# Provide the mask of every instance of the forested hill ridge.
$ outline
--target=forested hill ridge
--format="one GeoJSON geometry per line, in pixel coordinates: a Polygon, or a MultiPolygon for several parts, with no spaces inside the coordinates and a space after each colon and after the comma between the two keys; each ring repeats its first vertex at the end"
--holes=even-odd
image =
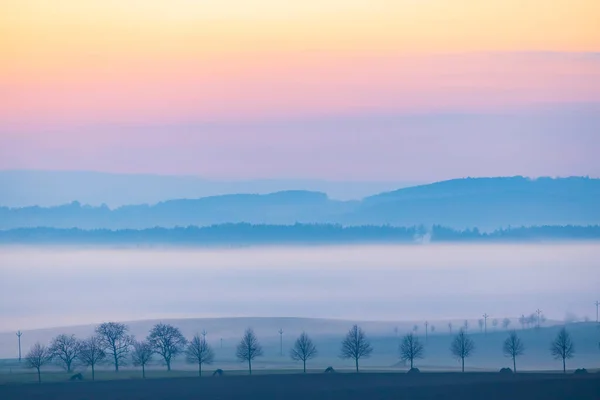
{"type": "Polygon", "coordinates": [[[0,245],[90,245],[135,246],[170,245],[179,246],[232,246],[265,245],[326,244],[413,244],[455,242],[495,243],[502,242],[515,243],[581,241],[600,241],[600,225],[590,226],[547,226],[500,229],[489,233],[481,232],[477,229],[460,230],[439,226],[428,228],[418,227],[364,226],[345,227],[338,225],[321,224],[269,225],[254,225],[242,223],[218,225],[206,227],[168,228],[155,228],[140,230],[92,230],[45,228],[23,228],[0,231],[0,245]]]}
{"type": "Polygon", "coordinates": [[[332,200],[324,193],[299,190],[279,192],[265,195],[251,194],[228,195],[166,201],[152,205],[132,205],[111,209],[105,206],[95,207],[83,205],[77,202],[55,207],[32,207],[16,208],[0,207],[0,229],[31,227],[77,228],[84,229],[144,229],[156,227],[199,226],[233,223],[292,225],[296,223],[311,224],[341,224],[347,226],[378,225],[404,226],[441,225],[457,229],[477,227],[487,231],[510,226],[568,225],[600,225],[600,180],[582,177],[532,179],[521,177],[500,178],[474,178],[458,179],[401,189],[368,197],[360,201],[344,201],[332,200]]]}

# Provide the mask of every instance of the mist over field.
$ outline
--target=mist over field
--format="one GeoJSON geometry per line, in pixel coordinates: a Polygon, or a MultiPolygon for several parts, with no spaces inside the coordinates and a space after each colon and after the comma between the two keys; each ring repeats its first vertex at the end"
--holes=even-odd
{"type": "Polygon", "coordinates": [[[497,318],[516,317],[542,307],[548,319],[595,317],[590,303],[600,286],[600,244],[573,244],[465,245],[263,247],[228,249],[110,249],[55,247],[5,247],[0,250],[2,265],[0,281],[0,331],[96,323],[108,320],[128,321],[157,318],[209,317],[300,317],[400,321],[480,318],[484,311],[497,318]]]}

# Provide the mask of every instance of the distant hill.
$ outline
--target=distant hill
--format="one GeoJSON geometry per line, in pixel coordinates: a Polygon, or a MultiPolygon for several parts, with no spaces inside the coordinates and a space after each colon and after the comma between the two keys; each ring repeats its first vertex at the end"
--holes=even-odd
{"type": "Polygon", "coordinates": [[[77,201],[83,204],[98,206],[105,204],[112,208],[134,204],[153,204],[173,199],[195,199],[203,197],[242,193],[268,194],[273,192],[302,189],[302,190],[323,192],[333,199],[346,200],[358,200],[370,194],[414,185],[418,182],[384,181],[380,182],[358,181],[333,181],[300,179],[212,180],[194,176],[178,176],[143,174],[119,174],[84,171],[51,171],[17,170],[15,171],[0,171],[0,206],[13,207],[41,206],[45,207],[56,206],[77,201]]]}
{"type": "Polygon", "coordinates": [[[564,225],[600,225],[600,179],[577,177],[552,179],[548,178],[530,179],[522,177],[505,178],[475,178],[459,179],[401,189],[368,197],[360,201],[346,201],[332,200],[325,193],[299,190],[278,192],[269,194],[239,194],[207,197],[196,199],[171,200],[151,205],[130,205],[112,209],[106,206],[92,207],[75,202],[55,207],[0,208],[0,229],[27,227],[43,227],[97,229],[143,229],[155,227],[198,226],[231,223],[269,224],[286,225],[298,223],[311,224],[338,224],[354,226],[371,225],[411,226],[418,225],[442,225],[457,229],[477,227],[482,230],[492,230],[502,227],[517,226],[564,225]]]}

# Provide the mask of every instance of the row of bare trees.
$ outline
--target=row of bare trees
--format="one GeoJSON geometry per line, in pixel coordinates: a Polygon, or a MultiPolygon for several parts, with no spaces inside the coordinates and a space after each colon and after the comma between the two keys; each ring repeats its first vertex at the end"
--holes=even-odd
{"type": "MultiPolygon", "coordinates": [[[[48,347],[38,343],[32,347],[26,357],[27,366],[37,370],[38,379],[41,383],[41,367],[53,361],[59,363],[67,372],[71,372],[76,362],[91,368],[92,379],[95,379],[95,367],[101,363],[108,362],[112,364],[116,372],[130,360],[134,366],[142,367],[142,375],[145,379],[145,369],[155,356],[159,356],[170,372],[172,360],[181,354],[185,354],[187,363],[197,364],[199,377],[202,375],[202,366],[214,363],[214,351],[207,342],[204,335],[195,335],[189,342],[177,327],[161,323],[154,325],[144,341],[136,341],[125,324],[113,322],[107,322],[97,327],[93,336],[84,340],[79,340],[73,335],[61,334],[54,338],[48,347]]],[[[341,344],[340,358],[353,360],[357,372],[359,372],[359,360],[370,357],[373,348],[365,333],[358,325],[354,325],[347,333],[341,344]]],[[[236,357],[241,361],[247,363],[249,373],[252,374],[252,362],[257,358],[263,356],[263,350],[254,331],[248,327],[236,348],[236,357]]],[[[415,360],[423,358],[426,347],[414,333],[409,333],[402,338],[399,348],[400,358],[405,362],[409,361],[412,370],[415,360]]],[[[306,363],[318,355],[317,348],[309,336],[303,332],[296,340],[290,352],[292,360],[303,362],[303,371],[306,372],[306,363]]],[[[465,359],[469,358],[475,350],[475,344],[462,328],[452,341],[450,348],[452,355],[460,361],[464,372],[465,359]]],[[[563,370],[566,371],[566,360],[574,356],[574,347],[569,333],[563,328],[552,343],[551,352],[554,357],[563,361],[563,370]]],[[[503,344],[503,355],[512,358],[514,371],[516,372],[516,358],[524,354],[524,345],[514,330],[503,344]]]]}
{"type": "MultiPolygon", "coordinates": [[[[575,353],[574,345],[570,335],[566,328],[562,328],[552,342],[550,348],[550,352],[553,357],[558,360],[562,360],[563,368],[563,372],[566,373],[566,360],[572,358],[575,353]]],[[[410,369],[413,369],[414,361],[424,357],[425,348],[419,338],[412,333],[410,333],[404,336],[400,344],[400,358],[405,362],[410,361],[410,369]]],[[[464,330],[460,330],[451,343],[450,350],[453,356],[461,362],[462,372],[464,372],[465,359],[469,358],[475,350],[475,342],[468,336],[464,330]]],[[[513,371],[516,372],[516,358],[524,354],[525,350],[524,343],[514,330],[503,343],[502,351],[505,356],[511,358],[513,363],[513,371]]]]}

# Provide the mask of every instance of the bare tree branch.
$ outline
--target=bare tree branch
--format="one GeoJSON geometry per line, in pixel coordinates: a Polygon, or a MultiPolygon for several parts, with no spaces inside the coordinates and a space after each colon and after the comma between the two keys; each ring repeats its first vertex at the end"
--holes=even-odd
{"type": "Polygon", "coordinates": [[[125,324],[113,322],[107,322],[109,323],[104,323],[97,327],[96,332],[106,353],[112,355],[115,371],[119,372],[119,366],[125,364],[127,354],[128,354],[133,343],[133,337],[128,334],[128,328],[125,324]]]}
{"type": "Polygon", "coordinates": [[[317,356],[317,351],[316,347],[313,343],[309,336],[304,332],[297,338],[290,354],[291,358],[295,361],[303,361],[303,370],[306,374],[306,361],[313,358],[317,356]]]}
{"type": "Polygon", "coordinates": [[[141,366],[142,368],[143,377],[145,380],[145,366],[151,361],[154,351],[151,345],[147,341],[139,342],[133,342],[132,360],[134,366],[141,366]]]}
{"type": "Polygon", "coordinates": [[[424,347],[417,336],[416,337],[413,333],[409,333],[403,337],[402,341],[399,348],[400,355],[401,361],[410,361],[410,368],[413,369],[413,364],[415,359],[419,359],[423,358],[424,354],[424,347]]]}
{"type": "Polygon", "coordinates": [[[575,356],[575,351],[574,344],[568,331],[563,327],[559,332],[554,340],[551,344],[550,348],[552,356],[556,359],[562,359],[563,365],[563,373],[566,373],[566,360],[571,358],[575,356]]]}
{"type": "Polygon", "coordinates": [[[48,348],[38,342],[31,347],[25,358],[26,362],[26,368],[37,369],[38,378],[38,382],[41,383],[41,367],[49,363],[52,359],[52,355],[48,348]]]}
{"type": "Polygon", "coordinates": [[[160,323],[154,326],[147,338],[148,341],[156,353],[163,357],[169,372],[171,369],[171,362],[172,358],[183,352],[187,343],[187,341],[179,329],[171,325],[160,323]]]}
{"type": "Polygon", "coordinates": [[[450,349],[452,354],[458,359],[461,360],[462,366],[462,372],[464,372],[464,360],[470,356],[474,351],[475,347],[474,343],[472,339],[468,337],[464,330],[461,330],[458,335],[457,334],[452,342],[450,349]]]}
{"type": "Polygon", "coordinates": [[[364,332],[358,325],[354,325],[348,332],[342,343],[341,353],[340,357],[344,359],[354,359],[357,373],[359,372],[359,360],[362,358],[368,358],[373,350],[373,349],[364,332]]]}
{"type": "Polygon", "coordinates": [[[503,343],[503,352],[506,357],[512,358],[513,362],[513,370],[516,374],[516,358],[519,356],[524,354],[524,346],[521,340],[514,330],[509,336],[503,343]]]}
{"type": "Polygon", "coordinates": [[[249,328],[245,331],[245,333],[237,347],[236,351],[236,355],[239,360],[243,362],[246,361],[248,362],[249,374],[252,374],[252,368],[251,364],[254,359],[263,355],[262,347],[258,341],[253,329],[249,328]]]}
{"type": "Polygon", "coordinates": [[[54,359],[58,359],[60,364],[70,373],[71,371],[73,362],[77,359],[80,351],[81,345],[80,341],[77,340],[74,335],[61,334],[52,340],[49,350],[51,353],[54,359]]]}
{"type": "Polygon", "coordinates": [[[95,366],[103,361],[106,357],[106,353],[104,350],[104,346],[101,339],[98,335],[95,335],[86,340],[81,341],[80,346],[80,350],[78,358],[85,365],[91,367],[92,371],[92,380],[95,380],[95,366]]]}
{"type": "Polygon", "coordinates": [[[206,341],[204,337],[201,338],[199,335],[195,335],[188,345],[186,349],[186,359],[188,363],[193,363],[198,365],[198,372],[200,377],[202,374],[202,365],[209,365],[213,363],[214,359],[214,352],[211,347],[206,341]]]}

